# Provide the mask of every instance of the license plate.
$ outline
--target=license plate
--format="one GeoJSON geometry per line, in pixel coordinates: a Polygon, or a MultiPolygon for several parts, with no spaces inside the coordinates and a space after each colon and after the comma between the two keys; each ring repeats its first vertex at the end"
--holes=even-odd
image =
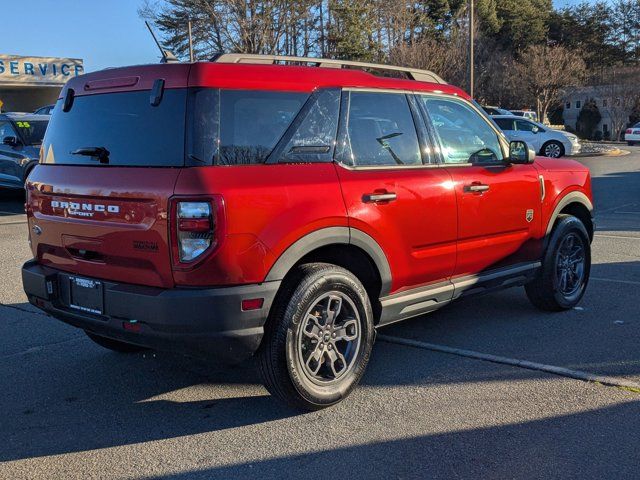
{"type": "Polygon", "coordinates": [[[77,310],[98,315],[103,313],[103,286],[102,282],[95,280],[71,276],[69,277],[70,285],[70,307],[77,310]]]}

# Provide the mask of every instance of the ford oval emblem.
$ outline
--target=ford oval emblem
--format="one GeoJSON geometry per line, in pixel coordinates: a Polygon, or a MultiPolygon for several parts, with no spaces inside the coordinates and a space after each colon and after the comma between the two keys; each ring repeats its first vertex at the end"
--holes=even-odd
{"type": "Polygon", "coordinates": [[[37,235],[41,235],[42,231],[42,228],[40,226],[36,225],[35,224],[32,228],[32,231],[37,235]]]}

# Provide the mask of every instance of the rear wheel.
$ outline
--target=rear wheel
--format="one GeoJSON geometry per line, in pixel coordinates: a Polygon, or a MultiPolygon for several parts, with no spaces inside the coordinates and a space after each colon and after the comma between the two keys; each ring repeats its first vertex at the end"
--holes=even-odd
{"type": "Polygon", "coordinates": [[[373,314],[365,288],[351,272],[331,264],[314,263],[303,265],[286,280],[272,310],[259,353],[260,370],[266,387],[276,397],[294,407],[307,410],[315,410],[333,405],[346,397],[358,383],[364,372],[370,356],[374,340],[373,314]]]}
{"type": "Polygon", "coordinates": [[[631,141],[626,142],[628,143],[628,146],[634,146],[635,144],[635,142],[631,141]]]}
{"type": "Polygon", "coordinates": [[[541,152],[544,156],[552,158],[558,158],[562,157],[565,153],[562,143],[555,141],[549,141],[542,146],[541,152]]]}
{"type": "Polygon", "coordinates": [[[536,278],[525,286],[526,292],[529,299],[537,308],[547,311],[559,311],[573,308],[581,300],[589,280],[591,261],[590,241],[586,229],[580,220],[570,215],[561,215],[558,220],[552,232],[548,247],[543,260],[542,267],[536,278]]]}
{"type": "Polygon", "coordinates": [[[99,345],[110,350],[122,353],[134,353],[146,350],[146,348],[140,346],[119,341],[105,337],[97,335],[91,332],[85,331],[86,335],[94,342],[99,345]]]}

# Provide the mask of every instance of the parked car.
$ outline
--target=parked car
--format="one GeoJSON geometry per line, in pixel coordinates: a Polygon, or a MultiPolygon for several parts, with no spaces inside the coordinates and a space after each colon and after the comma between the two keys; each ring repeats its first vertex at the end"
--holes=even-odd
{"type": "Polygon", "coordinates": [[[513,113],[508,110],[493,106],[482,106],[482,108],[487,114],[492,116],[495,115],[510,115],[513,113]]]}
{"type": "Polygon", "coordinates": [[[527,110],[510,110],[511,114],[517,116],[526,118],[533,121],[538,121],[538,116],[536,112],[535,111],[527,110]]]}
{"type": "Polygon", "coordinates": [[[625,140],[629,146],[633,146],[637,143],[640,143],[640,123],[636,123],[633,127],[629,128],[625,131],[625,140]]]}
{"type": "Polygon", "coordinates": [[[52,105],[48,105],[41,107],[34,111],[34,114],[41,115],[50,115],[52,112],[55,106],[53,103],[52,105]]]}
{"type": "Polygon", "coordinates": [[[177,63],[110,69],[70,79],[62,92],[44,140],[40,165],[28,179],[26,208],[33,259],[22,267],[23,286],[30,303],[57,318],[82,329],[98,344],[121,353],[153,348],[210,355],[236,362],[256,354],[264,384],[273,395],[301,409],[325,408],[345,398],[362,377],[372,352],[376,328],[429,312],[465,296],[523,284],[533,305],[550,312],[573,308],[580,300],[588,282],[593,231],[590,171],[578,162],[537,158],[525,141],[510,142],[462,90],[447,84],[432,72],[335,60],[296,59],[316,66],[284,65],[290,58],[235,54],[219,56],[214,62],[177,63]],[[403,71],[412,80],[378,76],[357,68],[403,71]]]}
{"type": "Polygon", "coordinates": [[[553,158],[559,158],[565,155],[570,156],[580,153],[581,147],[578,137],[571,133],[560,130],[555,130],[537,122],[512,115],[508,116],[494,116],[492,118],[503,131],[510,140],[521,140],[525,142],[541,155],[553,158]]]}
{"type": "Polygon", "coordinates": [[[48,116],[20,113],[2,113],[0,117],[0,188],[24,188],[25,181],[32,170],[38,163],[39,151],[49,118],[48,116]]]}

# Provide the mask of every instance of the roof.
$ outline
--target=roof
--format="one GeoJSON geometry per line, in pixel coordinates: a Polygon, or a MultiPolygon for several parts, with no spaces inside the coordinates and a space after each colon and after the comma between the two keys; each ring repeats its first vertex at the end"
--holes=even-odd
{"type": "Polygon", "coordinates": [[[15,112],[4,112],[0,114],[0,118],[7,119],[14,121],[50,121],[50,115],[39,115],[31,113],[15,112]]]}
{"type": "Polygon", "coordinates": [[[311,92],[318,88],[342,87],[387,89],[445,93],[469,99],[468,95],[460,89],[452,85],[378,76],[358,69],[264,64],[200,62],[144,65],[102,70],[70,79],[61,93],[61,98],[67,88],[73,88],[76,95],[83,95],[126,91],[149,90],[156,79],[165,79],[165,88],[201,87],[255,90],[271,90],[301,92],[311,92]]]}

